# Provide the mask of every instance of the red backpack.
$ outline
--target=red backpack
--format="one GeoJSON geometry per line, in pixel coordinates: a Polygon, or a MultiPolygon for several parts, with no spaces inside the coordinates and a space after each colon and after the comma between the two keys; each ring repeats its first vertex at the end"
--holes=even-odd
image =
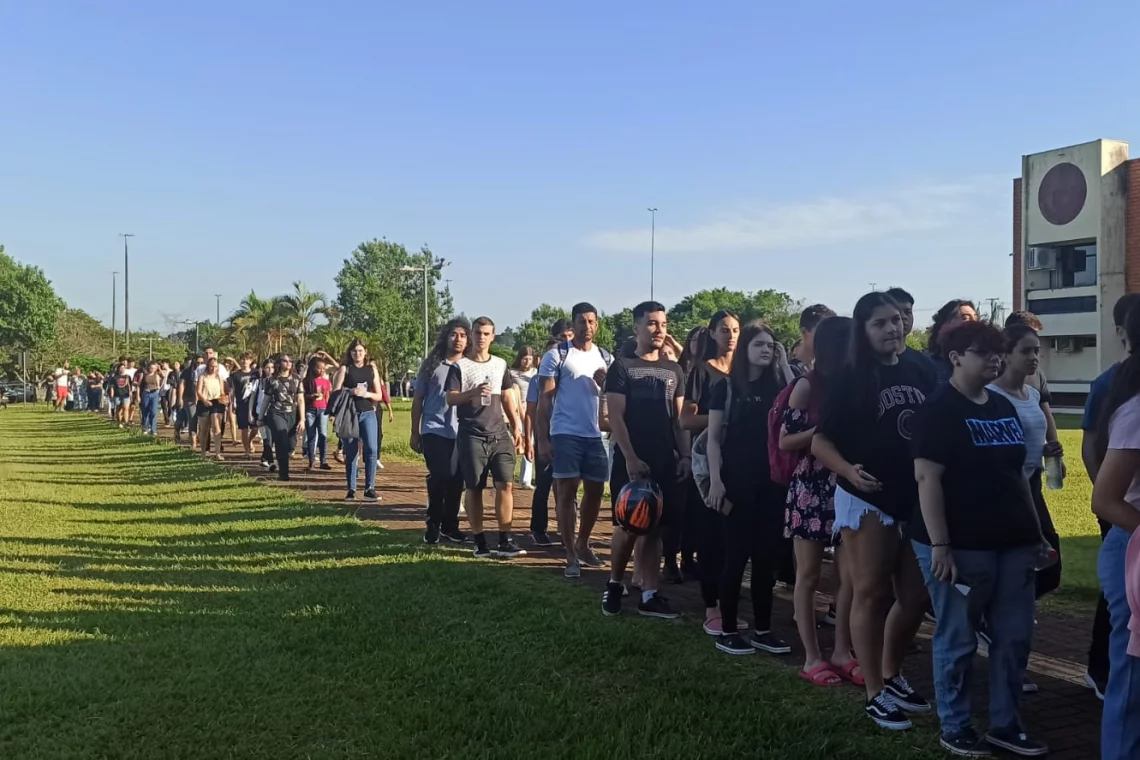
{"type": "Polygon", "coordinates": [[[800,378],[797,377],[779,393],[768,414],[768,439],[767,444],[770,469],[770,478],[774,483],[784,486],[790,485],[792,476],[800,458],[800,452],[780,450],[779,445],[780,435],[786,410],[788,409],[790,396],[794,387],[800,378]]]}

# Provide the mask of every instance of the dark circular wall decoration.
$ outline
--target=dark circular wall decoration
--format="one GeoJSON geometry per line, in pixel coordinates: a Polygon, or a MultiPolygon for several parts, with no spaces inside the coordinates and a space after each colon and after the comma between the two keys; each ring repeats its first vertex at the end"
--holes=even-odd
{"type": "Polygon", "coordinates": [[[1040,212],[1047,221],[1056,226],[1063,226],[1071,222],[1079,215],[1085,204],[1088,190],[1086,180],[1080,168],[1068,162],[1055,165],[1044,176],[1038,190],[1038,204],[1040,212]]]}

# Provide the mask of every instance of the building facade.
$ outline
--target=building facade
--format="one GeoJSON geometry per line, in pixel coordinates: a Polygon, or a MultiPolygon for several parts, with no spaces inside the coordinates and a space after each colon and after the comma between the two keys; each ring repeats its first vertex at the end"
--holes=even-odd
{"type": "Polygon", "coordinates": [[[1048,379],[1056,407],[1080,407],[1093,379],[1123,355],[1111,313],[1116,300],[1127,292],[1140,292],[1140,160],[1130,160],[1127,142],[1098,140],[1023,157],[1021,177],[1013,181],[1013,307],[1035,313],[1042,321],[1041,367],[1048,379]]]}

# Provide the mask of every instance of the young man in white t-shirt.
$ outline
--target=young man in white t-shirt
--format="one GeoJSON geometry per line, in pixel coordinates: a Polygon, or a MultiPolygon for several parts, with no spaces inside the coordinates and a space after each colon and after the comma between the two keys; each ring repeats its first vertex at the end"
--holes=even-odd
{"type": "Polygon", "coordinates": [[[64,411],[68,397],[69,377],[69,363],[65,362],[63,367],[56,369],[54,373],[55,397],[55,405],[56,411],[64,411]]]}
{"type": "Polygon", "coordinates": [[[553,463],[555,505],[560,535],[566,550],[566,578],[580,578],[582,565],[599,568],[602,563],[589,547],[589,538],[598,516],[605,482],[609,479],[609,461],[599,425],[599,401],[607,370],[612,357],[593,343],[598,323],[597,310],[589,303],[579,303],[572,308],[574,335],[572,342],[560,344],[546,353],[540,364],[537,381],[540,385],[536,430],[537,457],[553,463]],[[582,501],[580,531],[575,539],[575,501],[580,482],[585,490],[582,501]]]}

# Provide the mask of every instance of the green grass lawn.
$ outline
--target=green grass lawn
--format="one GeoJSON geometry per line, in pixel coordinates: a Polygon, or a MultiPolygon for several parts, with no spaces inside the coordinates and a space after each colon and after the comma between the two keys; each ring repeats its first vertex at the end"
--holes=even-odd
{"type": "Polygon", "coordinates": [[[41,407],[0,411],[0,674],[0,758],[337,758],[350,757],[487,758],[741,757],[758,758],[937,758],[933,717],[905,736],[884,735],[863,718],[854,691],[815,689],[764,656],[731,658],[718,654],[694,622],[602,617],[597,594],[538,570],[468,559],[468,554],[423,546],[417,535],[364,528],[348,517],[303,504],[291,490],[260,485],[176,448],[115,429],[88,415],[49,413],[41,407]]]}

